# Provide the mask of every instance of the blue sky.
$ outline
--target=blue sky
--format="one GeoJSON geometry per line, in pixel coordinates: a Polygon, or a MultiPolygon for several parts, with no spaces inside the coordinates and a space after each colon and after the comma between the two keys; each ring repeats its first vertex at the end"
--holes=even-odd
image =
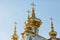
{"type": "Polygon", "coordinates": [[[52,17],[53,18],[54,28],[57,33],[57,37],[60,38],[60,34],[59,36],[60,30],[59,32],[60,28],[60,21],[59,23],[60,19],[60,0],[0,0],[0,39],[3,40],[11,40],[11,38],[13,34],[14,27],[14,23],[16,20],[17,24],[17,33],[19,37],[20,40],[21,38],[21,34],[24,30],[24,22],[26,21],[28,13],[27,14],[27,10],[30,10],[30,12],[32,7],[31,4],[33,2],[34,2],[36,6],[35,5],[35,9],[36,17],[42,20],[43,23],[42,24],[40,28],[38,29],[40,30],[39,33],[40,35],[46,38],[49,38],[50,24],[50,17],[52,17]]]}

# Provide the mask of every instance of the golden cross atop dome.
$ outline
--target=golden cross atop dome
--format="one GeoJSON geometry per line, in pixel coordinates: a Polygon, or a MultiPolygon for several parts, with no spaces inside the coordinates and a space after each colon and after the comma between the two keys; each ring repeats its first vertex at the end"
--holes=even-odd
{"type": "Polygon", "coordinates": [[[29,9],[27,12],[30,13],[29,9]]]}
{"type": "Polygon", "coordinates": [[[28,11],[28,20],[30,18],[30,14],[29,16],[30,12],[28,9],[27,13],[28,11]]]}
{"type": "Polygon", "coordinates": [[[34,2],[31,3],[32,7],[36,6],[35,5],[34,2]]]}
{"type": "Polygon", "coordinates": [[[52,23],[53,18],[52,17],[50,18],[51,22],[51,26],[53,26],[53,21],[52,23]]]}
{"type": "Polygon", "coordinates": [[[53,19],[51,16],[50,20],[51,18],[51,23],[53,19]]]}
{"type": "Polygon", "coordinates": [[[15,26],[17,23],[18,22],[14,22],[15,26]]]}

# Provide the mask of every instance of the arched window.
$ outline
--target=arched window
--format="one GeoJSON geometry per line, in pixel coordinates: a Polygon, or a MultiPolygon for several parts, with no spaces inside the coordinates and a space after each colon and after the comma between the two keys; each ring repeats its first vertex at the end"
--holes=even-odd
{"type": "Polygon", "coordinates": [[[32,40],[32,37],[30,36],[29,40],[32,40]]]}

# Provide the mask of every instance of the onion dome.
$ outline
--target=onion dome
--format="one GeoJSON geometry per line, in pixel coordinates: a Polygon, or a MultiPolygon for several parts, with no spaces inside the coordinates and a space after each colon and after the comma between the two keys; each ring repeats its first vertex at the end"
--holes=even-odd
{"type": "Polygon", "coordinates": [[[31,31],[32,29],[32,27],[28,27],[26,24],[25,31],[31,31]]]}
{"type": "Polygon", "coordinates": [[[54,29],[52,19],[51,17],[51,32],[50,30],[49,34],[51,37],[55,37],[57,34],[56,30],[55,32],[54,29]]]}
{"type": "Polygon", "coordinates": [[[29,23],[33,26],[40,27],[41,23],[42,23],[40,19],[36,18],[35,13],[35,11],[33,7],[32,10],[32,14],[30,18],[29,23]]]}
{"type": "Polygon", "coordinates": [[[29,19],[30,17],[28,13],[28,19],[25,23],[25,28],[24,26],[26,32],[27,31],[31,31],[32,29],[32,28],[29,22],[29,19]]]}
{"type": "Polygon", "coordinates": [[[57,32],[52,30],[49,34],[51,36],[56,36],[57,34],[57,32]]]}

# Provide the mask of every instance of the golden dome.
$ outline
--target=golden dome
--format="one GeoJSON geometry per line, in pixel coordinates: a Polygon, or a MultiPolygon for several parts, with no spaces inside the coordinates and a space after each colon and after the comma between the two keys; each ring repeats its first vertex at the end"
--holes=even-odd
{"type": "Polygon", "coordinates": [[[25,27],[25,31],[33,30],[32,29],[32,27],[25,27]]]}
{"type": "Polygon", "coordinates": [[[25,28],[24,26],[25,30],[26,31],[32,30],[32,28],[29,22],[29,18],[25,23],[25,28]]]}
{"type": "Polygon", "coordinates": [[[36,19],[31,18],[29,22],[32,26],[34,26],[39,27],[41,24],[42,23],[41,20],[34,18],[36,19]]]}
{"type": "Polygon", "coordinates": [[[18,38],[18,36],[17,35],[13,35],[13,38],[18,38]]]}
{"type": "Polygon", "coordinates": [[[57,34],[57,32],[53,31],[52,31],[48,34],[51,36],[56,36],[57,34]]]}

